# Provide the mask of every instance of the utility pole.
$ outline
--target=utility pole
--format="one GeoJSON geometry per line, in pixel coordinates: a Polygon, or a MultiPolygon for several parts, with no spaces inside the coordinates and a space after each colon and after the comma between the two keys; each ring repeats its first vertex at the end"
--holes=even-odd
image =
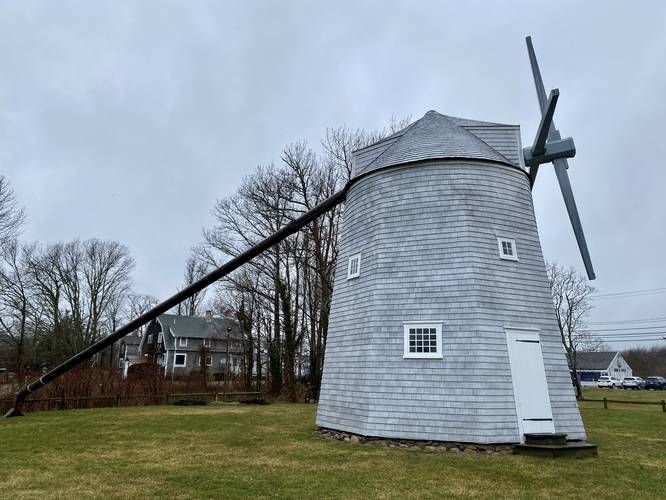
{"type": "Polygon", "coordinates": [[[229,326],[227,327],[226,348],[225,366],[224,385],[224,399],[226,402],[227,394],[228,380],[229,376],[230,346],[229,344],[230,340],[231,327],[229,326]]]}

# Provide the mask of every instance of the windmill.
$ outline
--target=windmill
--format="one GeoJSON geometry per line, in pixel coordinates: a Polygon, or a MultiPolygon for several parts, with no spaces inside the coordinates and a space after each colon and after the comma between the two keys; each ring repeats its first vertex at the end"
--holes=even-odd
{"type": "Polygon", "coordinates": [[[402,439],[488,446],[510,444],[525,452],[546,451],[552,446],[564,453],[595,454],[595,447],[588,443],[577,405],[555,315],[530,194],[540,165],[552,161],[590,279],[595,278],[568,177],[566,159],[576,155],[572,138],[561,139],[552,122],[560,91],[553,90],[547,100],[530,38],[527,42],[542,113],[541,121],[532,147],[521,148],[519,126],[452,117],[430,111],[408,127],[390,137],[355,152],[355,164],[347,195],[333,295],[317,419],[321,433],[334,436],[355,435],[364,438],[402,439]]]}
{"type": "Polygon", "coordinates": [[[453,117],[431,111],[402,130],[378,142],[355,152],[352,178],[343,189],[269,237],[20,390],[9,416],[19,415],[22,403],[28,395],[83,361],[234,270],[346,200],[316,424],[323,430],[374,437],[485,444],[526,443],[545,435],[549,441],[584,440],[586,436],[570,380],[568,366],[559,335],[535,219],[531,192],[540,164],[553,162],[589,275],[594,276],[568,179],[565,159],[576,154],[572,139],[560,139],[552,120],[559,93],[554,90],[547,101],[529,38],[527,40],[543,115],[533,147],[522,149],[519,126],[453,117]]]}

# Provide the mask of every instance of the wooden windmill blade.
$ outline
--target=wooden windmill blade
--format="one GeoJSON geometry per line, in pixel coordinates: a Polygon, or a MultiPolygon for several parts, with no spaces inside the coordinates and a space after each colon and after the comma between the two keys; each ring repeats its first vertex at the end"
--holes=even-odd
{"type": "Polygon", "coordinates": [[[553,121],[553,116],[559,93],[558,89],[553,90],[547,99],[543,81],[531,39],[528,35],[526,42],[536,90],[542,117],[533,146],[523,149],[526,165],[528,165],[530,179],[533,187],[536,180],[539,166],[544,163],[552,162],[577,242],[582,259],[589,279],[593,281],[596,277],[567,171],[569,167],[567,159],[575,155],[575,146],[572,138],[562,138],[553,121]]]}

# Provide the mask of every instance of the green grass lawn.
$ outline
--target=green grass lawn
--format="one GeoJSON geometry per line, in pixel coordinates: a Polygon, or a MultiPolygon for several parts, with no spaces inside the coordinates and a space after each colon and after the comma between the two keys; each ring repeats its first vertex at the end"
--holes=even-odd
{"type": "MultiPolygon", "coordinates": [[[[666,416],[658,406],[618,405],[605,412],[601,403],[581,403],[590,441],[599,444],[599,458],[580,459],[549,459],[507,455],[490,455],[398,449],[338,442],[320,438],[314,427],[315,405],[240,406],[224,404],[201,407],[157,406],[33,413],[22,418],[0,419],[0,496],[4,498],[125,498],[129,497],[210,498],[230,497],[343,498],[434,498],[438,497],[581,498],[666,498],[666,416]]],[[[631,394],[657,400],[665,397],[654,392],[631,394]]],[[[614,391],[613,395],[625,395],[625,391],[614,391]]]]}
{"type": "Polygon", "coordinates": [[[653,401],[658,402],[662,400],[666,400],[666,390],[655,391],[615,389],[600,388],[591,388],[585,387],[583,393],[585,398],[601,399],[605,397],[612,400],[645,401],[653,401]]]}

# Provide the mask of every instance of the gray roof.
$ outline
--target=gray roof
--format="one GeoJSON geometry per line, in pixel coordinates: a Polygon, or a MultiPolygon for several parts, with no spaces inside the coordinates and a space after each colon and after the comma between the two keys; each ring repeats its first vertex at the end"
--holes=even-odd
{"type": "Polygon", "coordinates": [[[226,339],[227,333],[227,329],[231,327],[231,337],[241,337],[241,332],[238,324],[235,320],[228,318],[210,318],[194,316],[185,316],[168,314],[164,314],[157,317],[163,332],[168,328],[174,337],[201,338],[211,339],[215,338],[222,339],[226,339]]]}
{"type": "Polygon", "coordinates": [[[141,342],[143,337],[132,334],[123,338],[121,342],[125,344],[126,345],[136,345],[138,346],[141,342]]]}
{"type": "Polygon", "coordinates": [[[576,355],[576,366],[577,370],[607,370],[617,353],[617,351],[612,352],[578,352],[576,355]]]}
{"type": "Polygon", "coordinates": [[[482,159],[520,167],[522,162],[519,130],[519,126],[472,120],[447,116],[431,110],[420,119],[398,132],[376,143],[354,152],[354,168],[353,177],[385,167],[418,161],[434,159],[482,159]]]}

